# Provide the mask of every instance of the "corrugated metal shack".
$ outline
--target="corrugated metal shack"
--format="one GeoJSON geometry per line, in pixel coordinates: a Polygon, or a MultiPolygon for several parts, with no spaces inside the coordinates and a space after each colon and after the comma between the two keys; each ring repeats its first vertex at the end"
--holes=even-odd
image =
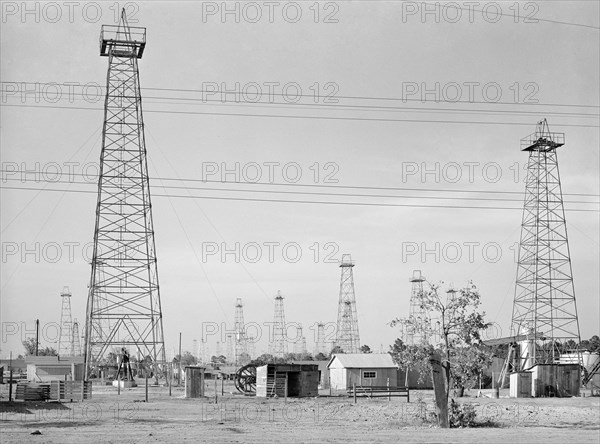
{"type": "Polygon", "coordinates": [[[256,369],[256,397],[286,397],[286,388],[287,386],[287,397],[311,397],[318,396],[318,389],[319,377],[318,366],[314,364],[267,364],[256,369]]]}

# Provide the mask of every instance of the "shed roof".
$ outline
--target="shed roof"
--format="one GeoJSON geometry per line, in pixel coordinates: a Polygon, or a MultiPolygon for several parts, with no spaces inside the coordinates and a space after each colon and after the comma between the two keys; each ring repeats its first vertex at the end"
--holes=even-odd
{"type": "Polygon", "coordinates": [[[386,353],[384,354],[377,354],[370,353],[366,354],[334,354],[329,362],[328,367],[329,368],[336,358],[342,366],[346,368],[397,368],[397,366],[390,355],[386,353]]]}
{"type": "Polygon", "coordinates": [[[328,360],[320,361],[300,360],[302,361],[295,361],[291,362],[292,364],[309,365],[317,365],[320,371],[327,370],[327,369],[329,361],[328,360]]]}

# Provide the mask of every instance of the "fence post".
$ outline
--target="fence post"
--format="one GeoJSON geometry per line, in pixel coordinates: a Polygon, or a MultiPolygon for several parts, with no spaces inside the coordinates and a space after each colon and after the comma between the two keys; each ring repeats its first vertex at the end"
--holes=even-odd
{"type": "Polygon", "coordinates": [[[355,405],[357,401],[356,386],[356,385],[357,384],[353,383],[353,391],[354,399],[354,403],[355,405]]]}
{"type": "Polygon", "coordinates": [[[221,380],[221,395],[224,396],[224,376],[221,380]]]}
{"type": "Polygon", "coordinates": [[[12,400],[12,393],[13,375],[13,371],[11,366],[10,370],[9,383],[9,402],[13,401],[12,400]]]}
{"type": "Polygon", "coordinates": [[[218,402],[218,395],[217,388],[218,390],[217,384],[217,380],[215,377],[215,404],[219,403],[218,402]]]}
{"type": "Polygon", "coordinates": [[[148,374],[146,368],[144,372],[145,374],[145,402],[148,403],[148,374]]]}
{"type": "Polygon", "coordinates": [[[389,401],[391,401],[390,383],[389,377],[387,379],[388,400],[389,401]]]}
{"type": "Polygon", "coordinates": [[[284,396],[284,402],[287,403],[288,389],[288,372],[286,372],[285,375],[285,379],[284,396]]]}

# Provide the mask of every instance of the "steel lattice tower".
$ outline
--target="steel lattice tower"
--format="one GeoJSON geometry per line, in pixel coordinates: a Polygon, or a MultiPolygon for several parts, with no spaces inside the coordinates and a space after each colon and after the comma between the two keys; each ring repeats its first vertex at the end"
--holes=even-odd
{"type": "Polygon", "coordinates": [[[241,363],[241,358],[243,354],[247,354],[247,339],[245,336],[245,326],[243,308],[242,299],[237,297],[235,308],[234,326],[235,334],[235,359],[236,365],[241,363]]]}
{"type": "Polygon", "coordinates": [[[61,293],[61,311],[60,332],[58,348],[58,355],[61,357],[65,357],[72,356],[72,343],[73,327],[71,309],[71,297],[72,295],[68,287],[64,287],[61,293]]]}
{"type": "Polygon", "coordinates": [[[326,350],[325,337],[325,326],[323,322],[317,322],[317,329],[315,345],[315,355],[321,353],[326,354],[331,350],[326,350]]]}
{"type": "Polygon", "coordinates": [[[299,354],[303,354],[307,353],[306,344],[306,339],[304,335],[303,334],[303,329],[302,325],[299,325],[297,329],[296,339],[294,345],[294,353],[299,354]]]}
{"type": "Polygon", "coordinates": [[[230,333],[231,334],[227,334],[226,339],[226,357],[229,363],[234,364],[235,364],[235,360],[236,356],[234,354],[234,335],[230,333]]]}
{"type": "Polygon", "coordinates": [[[287,341],[285,317],[283,301],[283,297],[279,290],[275,298],[274,311],[273,337],[272,356],[283,358],[288,352],[287,341]]]}
{"type": "Polygon", "coordinates": [[[406,345],[425,345],[429,343],[431,328],[431,322],[429,313],[422,307],[419,301],[419,297],[423,292],[423,284],[426,280],[419,270],[414,270],[412,277],[408,279],[412,283],[410,301],[408,322],[405,329],[406,345]]]}
{"type": "Polygon", "coordinates": [[[336,339],[336,346],[340,347],[345,353],[360,353],[360,344],[354,285],[353,272],[354,263],[352,262],[350,254],[343,254],[340,266],[341,270],[341,276],[339,297],[336,339]]]}
{"type": "Polygon", "coordinates": [[[564,145],[564,133],[550,133],[546,119],[537,124],[536,132],[521,140],[521,150],[529,152],[524,205],[511,330],[514,336],[522,336],[520,343],[520,368],[524,370],[536,364],[557,362],[560,353],[565,351],[566,341],[575,341],[569,345],[577,349],[580,337],[565,217],[556,148],[564,145]]]}
{"type": "Polygon", "coordinates": [[[102,26],[100,55],[108,57],[108,65],[102,145],[94,237],[94,247],[86,315],[85,342],[86,377],[92,366],[99,364],[107,353],[122,347],[152,360],[156,376],[162,373],[162,365],[166,362],[153,223],[145,142],[138,63],[145,49],[146,29],[129,27],[123,10],[119,26],[102,26]]]}
{"type": "Polygon", "coordinates": [[[81,356],[81,345],[79,333],[79,324],[77,320],[75,319],[73,323],[72,333],[71,346],[71,356],[81,356]]]}

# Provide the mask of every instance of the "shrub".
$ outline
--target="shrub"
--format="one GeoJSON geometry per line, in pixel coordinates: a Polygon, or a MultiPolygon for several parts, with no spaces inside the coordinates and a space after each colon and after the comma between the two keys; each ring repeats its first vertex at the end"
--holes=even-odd
{"type": "Polygon", "coordinates": [[[452,399],[451,401],[449,415],[449,423],[451,428],[471,427],[475,426],[475,422],[476,414],[474,406],[468,403],[466,404],[458,404],[452,399]]]}

